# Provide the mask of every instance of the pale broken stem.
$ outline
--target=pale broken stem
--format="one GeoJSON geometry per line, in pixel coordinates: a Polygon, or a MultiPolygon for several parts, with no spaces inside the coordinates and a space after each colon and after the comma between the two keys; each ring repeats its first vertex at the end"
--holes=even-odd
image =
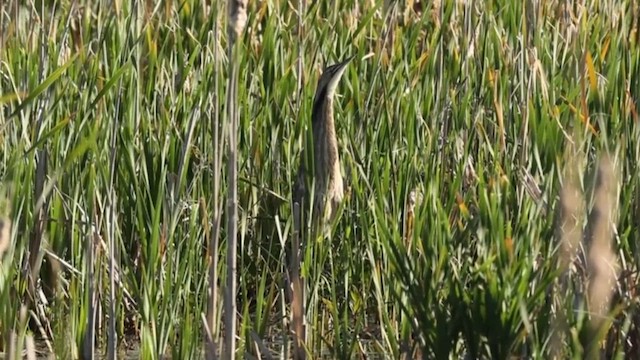
{"type": "Polygon", "coordinates": [[[609,322],[606,320],[609,313],[611,300],[615,289],[618,273],[618,265],[612,242],[615,211],[615,206],[617,179],[613,163],[608,156],[604,156],[600,161],[597,175],[594,206],[589,216],[589,231],[586,238],[589,249],[587,268],[589,275],[588,301],[590,314],[589,326],[591,333],[587,345],[590,349],[590,357],[597,354],[599,341],[609,322]]]}
{"type": "MultiPolygon", "coordinates": [[[[560,212],[556,230],[560,243],[560,249],[558,253],[558,266],[561,271],[558,286],[556,290],[559,294],[566,294],[570,279],[569,273],[572,265],[575,261],[577,257],[583,235],[582,226],[584,215],[584,202],[579,184],[577,164],[580,163],[575,155],[570,155],[566,161],[567,165],[565,177],[565,182],[560,192],[560,212]]],[[[564,343],[569,332],[566,313],[562,310],[556,313],[553,322],[554,331],[556,335],[550,338],[550,358],[554,359],[563,358],[564,343]]]]}
{"type": "MultiPolygon", "coordinates": [[[[585,206],[579,186],[577,169],[570,168],[567,174],[566,182],[561,190],[560,197],[560,217],[559,228],[561,243],[559,262],[560,268],[565,274],[578,255],[578,252],[583,235],[582,228],[582,224],[585,206]]],[[[570,163],[575,163],[577,159],[571,158],[570,163]]]]}
{"type": "MultiPolygon", "coordinates": [[[[2,261],[3,254],[8,250],[10,245],[11,227],[11,221],[9,218],[5,218],[0,216],[0,261],[2,261]]],[[[4,209],[0,209],[1,212],[4,209]]]]}

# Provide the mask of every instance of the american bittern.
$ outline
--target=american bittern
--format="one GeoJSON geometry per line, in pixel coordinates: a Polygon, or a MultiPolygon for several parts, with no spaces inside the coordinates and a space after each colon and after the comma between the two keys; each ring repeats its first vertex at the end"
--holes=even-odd
{"type": "MultiPolygon", "coordinates": [[[[313,213],[315,219],[329,221],[333,220],[344,195],[343,180],[340,169],[340,164],[333,112],[333,99],[338,83],[348,64],[353,58],[353,56],[339,63],[326,68],[319,79],[313,103],[312,118],[313,148],[313,179],[315,180],[313,213]]],[[[302,160],[294,189],[294,202],[303,206],[303,200],[308,193],[305,178],[304,160],[302,160]]]]}
{"type": "Polygon", "coordinates": [[[307,179],[308,175],[316,181],[314,186],[313,219],[310,235],[314,238],[325,221],[333,220],[344,195],[343,182],[341,172],[333,113],[333,97],[339,81],[352,57],[343,62],[327,67],[319,79],[313,104],[312,121],[313,145],[313,172],[307,175],[304,156],[301,161],[294,189],[293,197],[294,235],[292,241],[290,273],[291,293],[292,329],[295,337],[293,359],[302,359],[306,357],[304,346],[306,335],[304,320],[304,281],[300,274],[301,252],[305,242],[300,242],[300,237],[308,232],[303,231],[304,218],[303,214],[306,213],[308,194],[307,179]]]}

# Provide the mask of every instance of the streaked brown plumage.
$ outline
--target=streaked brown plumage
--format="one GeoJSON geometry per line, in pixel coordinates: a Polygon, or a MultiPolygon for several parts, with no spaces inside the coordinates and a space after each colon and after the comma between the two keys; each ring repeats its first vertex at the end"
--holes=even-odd
{"type": "Polygon", "coordinates": [[[340,161],[333,114],[333,98],[337,85],[347,65],[352,57],[340,63],[327,67],[319,79],[314,99],[312,117],[313,151],[313,160],[306,156],[302,158],[293,190],[293,197],[294,233],[292,240],[290,274],[290,293],[292,317],[291,324],[294,340],[293,359],[306,359],[306,354],[304,344],[306,337],[304,314],[305,289],[304,280],[300,273],[301,255],[304,251],[305,243],[304,239],[308,233],[303,230],[303,224],[307,224],[305,217],[308,207],[308,200],[311,194],[307,189],[307,184],[314,183],[314,193],[313,216],[310,233],[312,238],[321,232],[325,221],[332,221],[344,195],[343,181],[340,169],[340,161]],[[306,161],[313,161],[313,173],[307,173],[305,165],[306,161]],[[314,182],[307,182],[313,178],[314,182]]]}
{"type": "MultiPolygon", "coordinates": [[[[343,180],[340,169],[340,161],[333,112],[333,98],[339,81],[352,57],[326,68],[319,79],[314,99],[312,115],[312,121],[314,166],[313,179],[315,180],[314,193],[313,217],[319,220],[332,221],[344,195],[343,180]]],[[[301,163],[294,191],[294,201],[303,204],[303,200],[308,197],[309,193],[306,189],[304,159],[301,163]]]]}

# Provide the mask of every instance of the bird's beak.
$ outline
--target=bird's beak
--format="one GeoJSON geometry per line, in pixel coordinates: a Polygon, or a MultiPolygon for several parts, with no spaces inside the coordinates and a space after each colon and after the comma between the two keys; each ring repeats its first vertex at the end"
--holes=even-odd
{"type": "Polygon", "coordinates": [[[346,67],[355,57],[356,56],[351,56],[336,65],[334,65],[333,70],[334,68],[333,75],[334,73],[333,78],[335,81],[341,77],[346,67]]]}
{"type": "Polygon", "coordinates": [[[351,56],[347,58],[340,63],[338,68],[341,69],[345,67],[355,58],[355,56],[351,56]]]}

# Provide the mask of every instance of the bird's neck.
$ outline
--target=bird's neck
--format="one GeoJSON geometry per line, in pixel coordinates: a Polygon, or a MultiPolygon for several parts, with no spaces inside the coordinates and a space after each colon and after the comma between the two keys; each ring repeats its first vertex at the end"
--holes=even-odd
{"type": "Polygon", "coordinates": [[[321,125],[334,127],[333,110],[333,96],[326,96],[316,99],[312,113],[312,123],[314,128],[321,125]]]}
{"type": "Polygon", "coordinates": [[[312,122],[314,147],[316,163],[316,173],[319,171],[329,171],[332,177],[335,177],[335,172],[339,170],[339,157],[333,111],[333,101],[332,97],[328,97],[320,103],[320,108],[314,110],[312,122]]]}

